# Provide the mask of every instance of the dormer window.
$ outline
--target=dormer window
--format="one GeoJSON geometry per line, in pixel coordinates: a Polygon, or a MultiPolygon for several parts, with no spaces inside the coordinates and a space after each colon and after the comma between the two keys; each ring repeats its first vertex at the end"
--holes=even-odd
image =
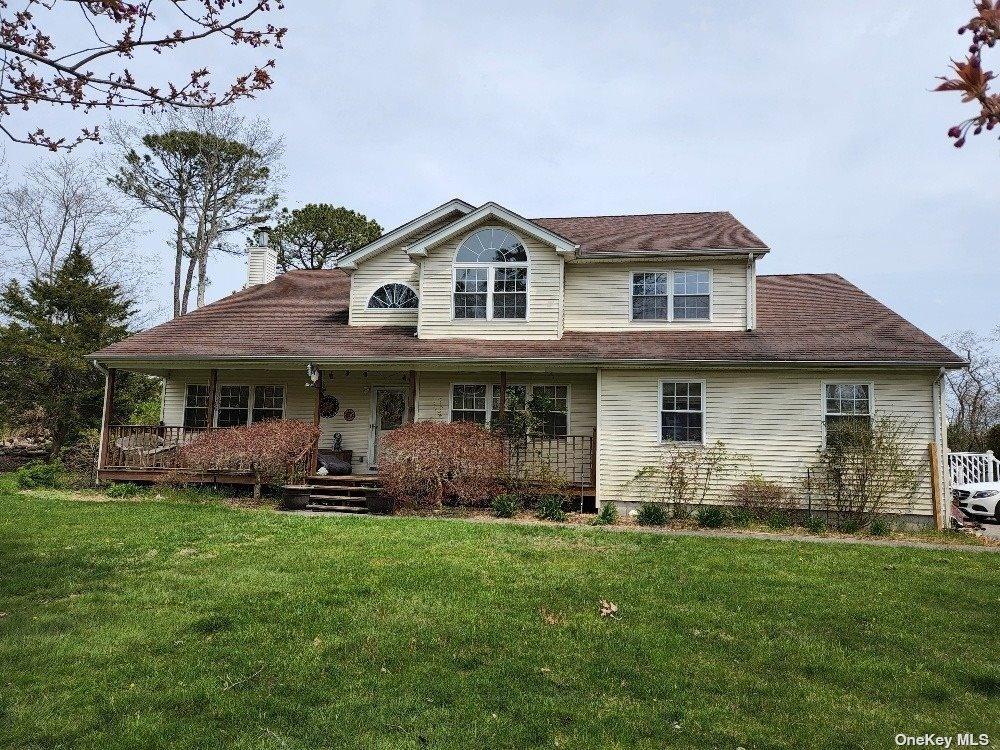
{"type": "Polygon", "coordinates": [[[670,321],[705,321],[711,319],[711,298],[712,276],[709,270],[677,270],[673,271],[637,272],[632,274],[632,319],[639,321],[647,320],[670,321]]]}
{"type": "Polygon", "coordinates": [[[378,288],[370,297],[367,305],[368,309],[416,309],[418,305],[418,298],[416,292],[407,285],[398,283],[389,283],[378,288]]]}
{"type": "Polygon", "coordinates": [[[528,306],[528,260],[526,248],[513,233],[503,228],[485,228],[472,233],[460,246],[455,256],[453,292],[454,318],[459,319],[526,319],[528,306]]]}

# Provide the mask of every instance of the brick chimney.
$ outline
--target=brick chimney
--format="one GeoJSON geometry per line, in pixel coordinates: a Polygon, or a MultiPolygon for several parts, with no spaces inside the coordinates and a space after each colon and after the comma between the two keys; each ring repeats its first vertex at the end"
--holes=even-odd
{"type": "Polygon", "coordinates": [[[266,227],[259,227],[254,234],[253,244],[248,250],[248,264],[247,287],[268,283],[274,280],[277,274],[277,250],[269,244],[270,230],[266,227]]]}

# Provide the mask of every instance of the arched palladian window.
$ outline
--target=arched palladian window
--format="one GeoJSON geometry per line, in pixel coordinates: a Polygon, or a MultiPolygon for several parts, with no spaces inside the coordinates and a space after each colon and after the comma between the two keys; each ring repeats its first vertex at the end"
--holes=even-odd
{"type": "Polygon", "coordinates": [[[414,290],[405,284],[397,283],[389,283],[378,288],[371,296],[366,307],[370,309],[414,309],[418,307],[418,297],[414,290]]]}
{"type": "Polygon", "coordinates": [[[504,228],[492,227],[477,230],[462,242],[455,256],[453,293],[454,315],[455,319],[526,319],[528,304],[528,258],[526,248],[513,233],[504,228]]]}

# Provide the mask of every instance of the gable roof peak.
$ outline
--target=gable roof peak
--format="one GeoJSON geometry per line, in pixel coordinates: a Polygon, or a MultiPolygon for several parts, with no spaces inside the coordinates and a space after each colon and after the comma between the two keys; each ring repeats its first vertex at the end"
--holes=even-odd
{"type": "Polygon", "coordinates": [[[339,258],[336,267],[348,270],[357,269],[357,264],[378,254],[424,228],[452,214],[467,214],[476,209],[473,205],[457,197],[449,200],[415,218],[384,233],[377,239],[339,258]]]}

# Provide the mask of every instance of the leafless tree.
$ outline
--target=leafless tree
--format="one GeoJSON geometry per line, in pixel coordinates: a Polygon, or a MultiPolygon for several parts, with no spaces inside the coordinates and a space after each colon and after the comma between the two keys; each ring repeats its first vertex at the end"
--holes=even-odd
{"type": "Polygon", "coordinates": [[[0,242],[9,265],[8,273],[25,278],[50,279],[74,247],[79,247],[91,259],[99,280],[117,283],[128,292],[133,293],[143,286],[145,257],[135,243],[140,217],[137,208],[122,202],[108,186],[98,164],[64,155],[41,160],[28,167],[17,183],[0,189],[0,242]]]}
{"type": "Polygon", "coordinates": [[[953,372],[948,378],[949,396],[949,419],[952,429],[950,439],[953,448],[966,449],[980,449],[985,443],[986,437],[991,428],[1000,423],[1000,357],[996,354],[1000,340],[1000,327],[985,337],[972,331],[958,332],[944,339],[956,351],[964,356],[970,363],[967,369],[953,372]]]}
{"type": "Polygon", "coordinates": [[[242,249],[229,238],[269,219],[277,204],[283,143],[272,135],[266,121],[245,119],[227,111],[200,111],[154,115],[137,127],[115,122],[110,131],[116,154],[111,163],[110,183],[145,207],[166,215],[173,223],[171,243],[174,255],[173,316],[182,315],[189,310],[192,285],[196,277],[196,304],[203,307],[209,282],[207,270],[209,257],[214,252],[242,253],[242,249]]]}

